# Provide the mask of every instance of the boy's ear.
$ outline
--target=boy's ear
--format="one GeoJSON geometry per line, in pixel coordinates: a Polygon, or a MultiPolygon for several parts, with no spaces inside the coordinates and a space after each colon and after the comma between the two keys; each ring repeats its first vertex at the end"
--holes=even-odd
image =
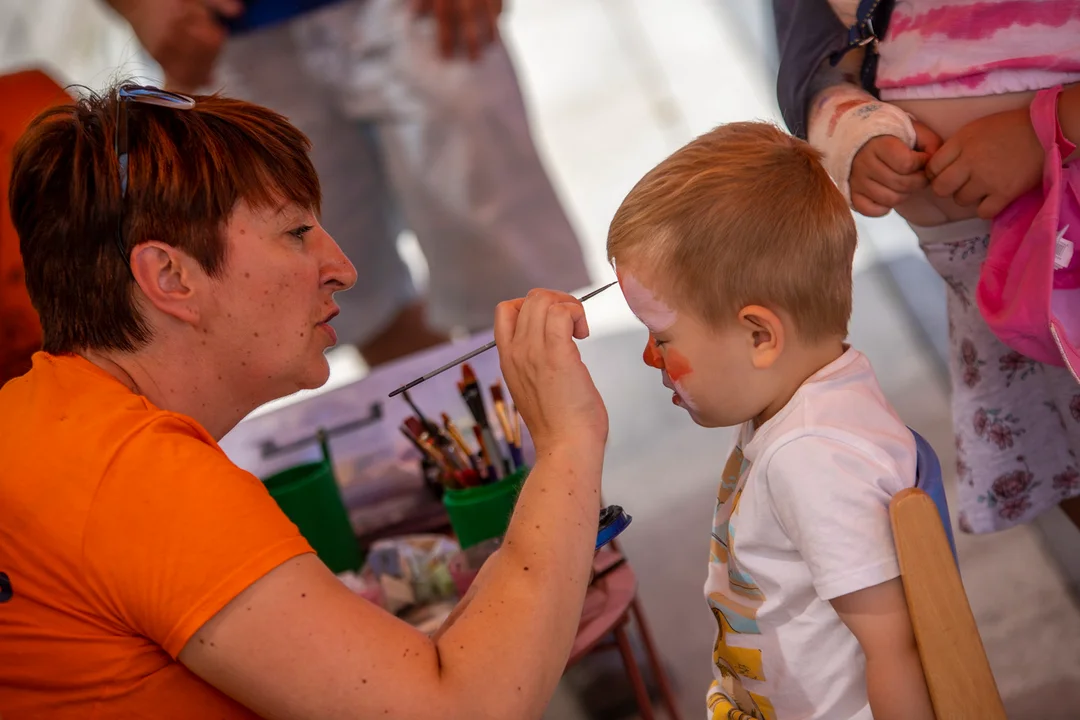
{"type": "Polygon", "coordinates": [[[773,366],[782,353],[785,342],[785,330],[781,321],[777,314],[763,306],[751,305],[743,308],[738,315],[739,324],[746,332],[753,366],[757,369],[767,369],[773,366]]]}

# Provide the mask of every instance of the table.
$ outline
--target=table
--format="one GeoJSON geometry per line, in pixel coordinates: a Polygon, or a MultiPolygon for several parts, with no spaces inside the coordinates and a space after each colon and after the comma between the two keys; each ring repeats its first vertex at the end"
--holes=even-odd
{"type": "Polygon", "coordinates": [[[644,645],[650,668],[657,682],[663,703],[671,720],[681,720],[681,715],[665,671],[658,658],[650,632],[636,595],[636,575],[614,542],[595,556],[593,568],[596,577],[587,591],[580,624],[567,666],[572,666],[593,652],[614,647],[619,651],[627,671],[643,720],[654,720],[655,716],[650,697],[631,645],[628,630],[631,619],[635,622],[644,645]],[[609,635],[614,637],[614,643],[605,640],[609,635]]]}

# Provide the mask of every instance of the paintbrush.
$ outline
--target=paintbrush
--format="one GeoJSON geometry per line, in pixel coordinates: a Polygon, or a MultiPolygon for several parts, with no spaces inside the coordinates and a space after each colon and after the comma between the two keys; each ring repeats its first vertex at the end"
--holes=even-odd
{"type": "Polygon", "coordinates": [[[405,400],[428,432],[435,436],[440,433],[438,426],[424,415],[412,399],[406,390],[402,394],[405,400]]]}
{"type": "Polygon", "coordinates": [[[417,416],[423,427],[430,435],[436,447],[445,454],[453,454],[454,448],[454,444],[453,440],[445,435],[436,423],[426,417],[411,398],[407,391],[403,393],[403,397],[417,416]]]}
{"type": "Polygon", "coordinates": [[[508,473],[509,467],[493,435],[481,390],[475,373],[470,364],[466,363],[462,366],[463,381],[459,386],[462,396],[469,408],[477,425],[482,431],[482,436],[491,460],[496,467],[508,473]]]}
{"type": "Polygon", "coordinates": [[[474,425],[473,428],[475,435],[480,446],[480,452],[482,460],[487,469],[487,474],[486,481],[490,483],[499,479],[491,456],[488,450],[485,446],[485,441],[483,432],[479,425],[474,425]]]}
{"type": "MultiPolygon", "coordinates": [[[[491,483],[499,479],[494,462],[494,449],[488,442],[490,430],[485,431],[484,427],[487,423],[487,419],[482,407],[482,398],[479,416],[467,399],[466,403],[474,417],[473,429],[479,448],[480,465],[484,470],[481,476],[491,483]]],[[[463,380],[457,383],[459,391],[464,399],[468,388],[463,380]]]]}
{"type": "Polygon", "coordinates": [[[522,467],[523,463],[520,448],[516,447],[513,430],[503,397],[501,382],[496,381],[490,388],[492,404],[504,436],[514,469],[522,467]]]}
{"type": "MultiPolygon", "coordinates": [[[[491,341],[485,345],[470,352],[398,388],[390,393],[388,397],[393,397],[406,391],[425,381],[469,360],[474,357],[495,347],[495,341],[491,341]]],[[[583,302],[615,285],[619,281],[613,281],[579,298],[579,302],[583,302]]]]}
{"type": "Polygon", "coordinates": [[[410,433],[414,435],[421,444],[427,445],[444,458],[449,466],[455,469],[460,469],[468,464],[460,460],[455,452],[451,452],[452,445],[448,448],[444,448],[437,438],[426,429],[420,420],[414,417],[408,417],[405,421],[405,425],[410,433]]]}
{"type": "Polygon", "coordinates": [[[461,458],[454,452],[455,448],[452,444],[445,448],[441,448],[435,438],[425,430],[417,418],[406,418],[404,431],[423,452],[437,461],[441,471],[455,481],[457,486],[468,487],[480,484],[478,472],[471,466],[468,458],[461,458]]]}
{"type": "Polygon", "coordinates": [[[447,433],[454,443],[459,453],[466,458],[475,469],[477,469],[477,464],[473,455],[464,437],[456,426],[452,421],[447,413],[442,413],[442,417],[443,425],[447,433]]]}
{"type": "Polygon", "coordinates": [[[438,477],[440,481],[445,487],[452,488],[454,484],[453,477],[451,470],[447,465],[444,458],[428,446],[422,443],[415,437],[411,433],[407,428],[401,426],[400,431],[421,454],[427,456],[435,464],[439,471],[438,477]]]}
{"type": "Polygon", "coordinates": [[[521,420],[520,414],[518,412],[515,403],[512,409],[512,419],[514,443],[519,449],[522,447],[521,420]]]}

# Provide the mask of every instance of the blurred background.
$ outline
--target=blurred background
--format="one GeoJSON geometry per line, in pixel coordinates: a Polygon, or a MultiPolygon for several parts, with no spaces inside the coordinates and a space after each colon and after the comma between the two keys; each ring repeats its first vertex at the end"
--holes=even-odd
{"type": "MultiPolygon", "coordinates": [[[[513,0],[502,18],[503,39],[515,62],[538,150],[581,241],[593,284],[614,279],[603,252],[608,222],[627,190],[654,164],[696,135],[724,122],[751,119],[780,120],[774,93],[776,61],[770,4],[761,0],[513,0]]],[[[713,502],[729,435],[697,428],[670,401],[657,376],[639,361],[646,336],[615,292],[591,300],[588,309],[593,336],[581,348],[609,407],[612,423],[604,483],[607,500],[624,506],[636,518],[622,545],[637,574],[644,609],[686,717],[702,717],[715,626],[702,597],[713,502]]],[[[957,536],[962,574],[1003,697],[1012,719],[1080,718],[1080,620],[1075,593],[1080,584],[1080,550],[1075,530],[1056,509],[1035,524],[990,536],[957,536]]],[[[945,345],[944,289],[919,252],[915,238],[898,217],[860,219],[851,343],[870,357],[886,392],[905,421],[930,440],[940,455],[950,488],[954,461],[944,349],[945,345]]],[[[121,76],[160,81],[160,71],[142,52],[125,23],[97,0],[0,0],[0,72],[27,66],[43,67],[61,82],[101,89],[121,76]]],[[[633,718],[637,712],[617,656],[584,664],[569,673],[549,711],[549,718],[633,718]]],[[[341,348],[333,352],[331,388],[360,378],[367,370],[354,348],[341,348]]],[[[420,285],[428,273],[414,238],[404,233],[398,247],[420,285]]]]}

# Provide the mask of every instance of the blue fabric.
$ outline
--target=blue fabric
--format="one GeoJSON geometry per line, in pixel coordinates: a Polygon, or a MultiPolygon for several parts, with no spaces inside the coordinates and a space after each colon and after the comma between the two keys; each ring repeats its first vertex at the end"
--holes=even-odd
{"type": "Polygon", "coordinates": [[[856,23],[848,29],[847,44],[845,48],[831,56],[830,62],[835,66],[847,52],[857,47],[867,46],[860,74],[860,81],[864,89],[877,97],[879,93],[876,86],[876,73],[879,59],[875,42],[885,37],[894,4],[893,0],[860,0],[856,13],[856,23]]]}
{"type": "Polygon", "coordinates": [[[808,115],[812,79],[819,67],[834,53],[842,50],[845,46],[847,29],[837,18],[827,0],[772,0],[780,62],[777,83],[777,100],[786,125],[793,134],[805,140],[808,132],[808,115]]]}
{"type": "Polygon", "coordinates": [[[856,13],[856,23],[848,28],[846,47],[831,57],[831,63],[835,66],[848,51],[871,43],[876,39],[880,40],[884,35],[887,25],[891,3],[881,0],[860,0],[856,13]],[[886,27],[879,26],[880,22],[885,22],[886,27]],[[886,13],[882,18],[882,13],[886,13]]]}
{"type": "Polygon", "coordinates": [[[952,525],[942,479],[942,472],[939,460],[935,452],[929,443],[916,432],[912,430],[915,439],[917,452],[917,466],[916,487],[926,493],[934,502],[938,510],[955,561],[958,561],[952,525]]]}
{"type": "MultiPolygon", "coordinates": [[[[836,16],[827,0],[772,0],[780,63],[777,80],[777,100],[786,125],[793,134],[803,139],[807,139],[809,106],[815,73],[827,59],[838,59],[849,50],[873,37],[884,38],[895,0],[860,0],[855,27],[845,27],[836,16]]],[[[877,96],[876,84],[877,52],[867,51],[859,80],[867,91],[877,96]]]]}
{"type": "Polygon", "coordinates": [[[595,547],[597,551],[614,539],[626,529],[632,521],[632,517],[619,506],[611,505],[604,509],[601,513],[599,530],[595,547]]]}
{"type": "Polygon", "coordinates": [[[341,0],[249,0],[246,4],[246,9],[240,17],[232,19],[223,19],[223,22],[230,32],[236,34],[251,31],[290,20],[302,14],[341,0]]]}

